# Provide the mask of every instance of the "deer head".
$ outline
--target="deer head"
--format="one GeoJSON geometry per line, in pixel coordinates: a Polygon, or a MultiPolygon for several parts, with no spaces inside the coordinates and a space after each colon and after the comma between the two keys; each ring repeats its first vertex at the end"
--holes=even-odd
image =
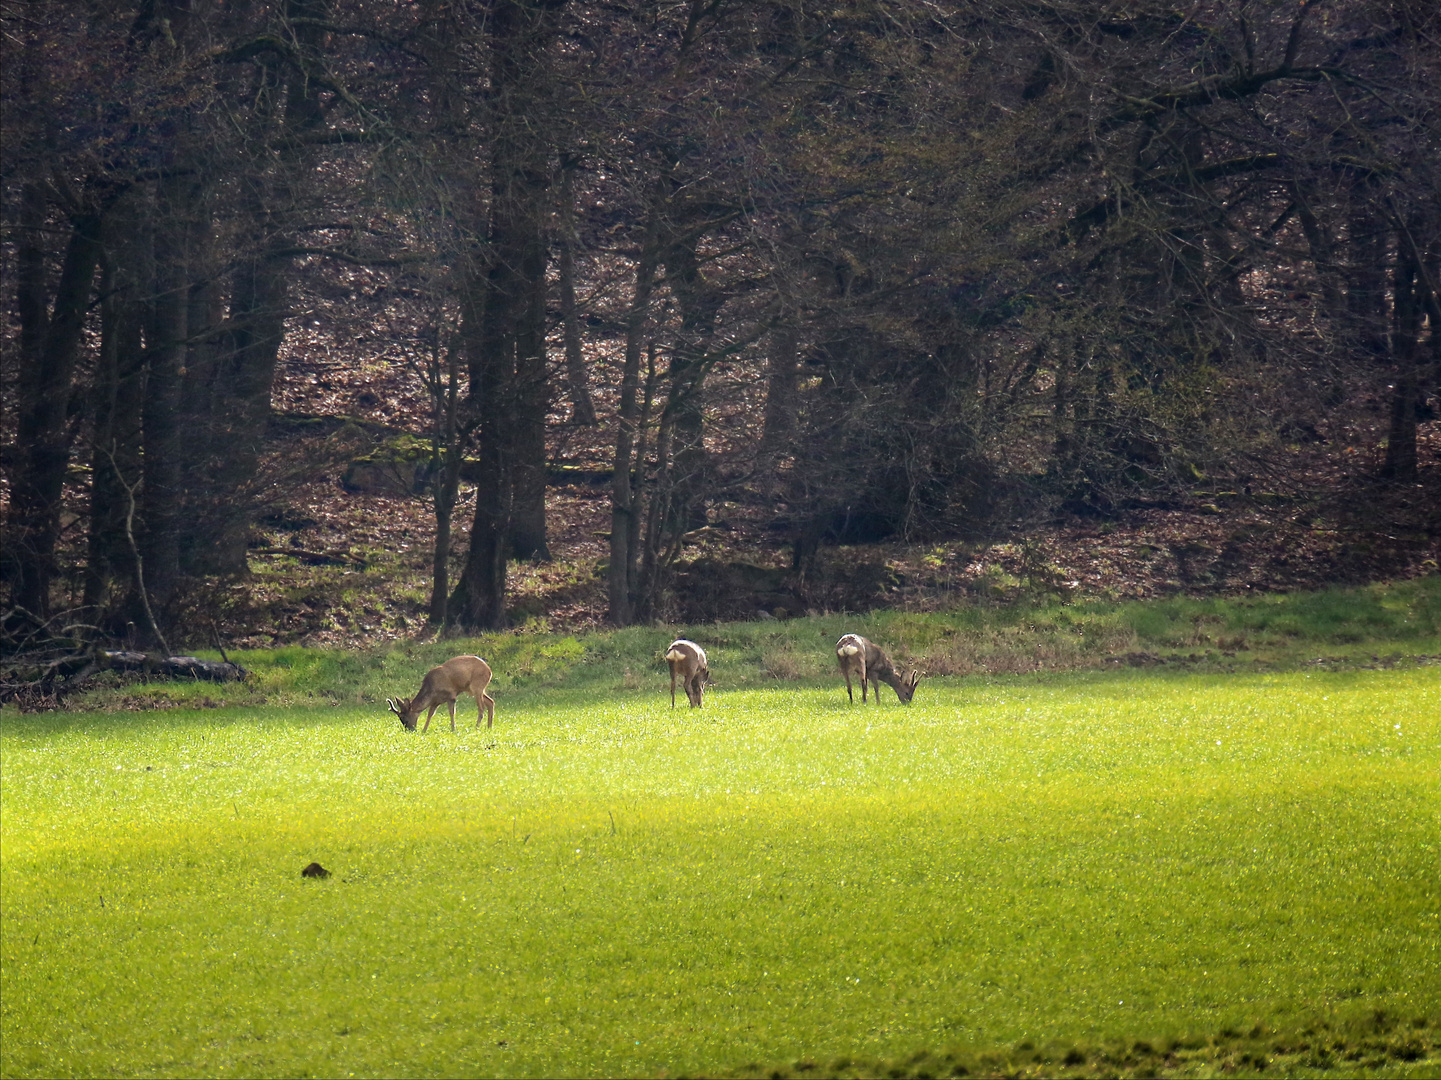
{"type": "Polygon", "coordinates": [[[902,702],[910,702],[913,696],[921,676],[919,672],[912,670],[904,675],[894,686],[898,696],[902,702]]]}
{"type": "Polygon", "coordinates": [[[405,728],[412,731],[416,729],[419,709],[411,712],[409,708],[409,703],[396,699],[387,698],[386,702],[392,712],[398,717],[405,728]]]}

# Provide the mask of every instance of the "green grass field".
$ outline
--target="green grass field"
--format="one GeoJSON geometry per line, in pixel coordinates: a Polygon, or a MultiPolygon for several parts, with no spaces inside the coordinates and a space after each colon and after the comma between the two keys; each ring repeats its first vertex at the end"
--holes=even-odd
{"type": "MultiPolygon", "coordinates": [[[[1254,1072],[1283,1058],[1292,1073],[1435,1075],[1441,1060],[1441,668],[1192,675],[1130,671],[926,680],[912,706],[848,707],[839,678],[776,682],[713,692],[703,713],[670,708],[662,668],[587,676],[546,688],[543,661],[582,663],[563,638],[535,649],[538,676],[499,680],[496,729],[476,732],[469,698],[454,736],[442,719],[424,736],[404,732],[383,706],[346,700],[172,711],[3,715],[0,1066],[3,1075],[671,1075],[829,1072],[866,1075],[1122,1071],[1119,1061],[1191,1075],[1254,1072]],[[300,877],[312,859],[334,872],[327,881],[300,877]]],[[[418,673],[425,664],[389,657],[387,671],[418,673]]]]}

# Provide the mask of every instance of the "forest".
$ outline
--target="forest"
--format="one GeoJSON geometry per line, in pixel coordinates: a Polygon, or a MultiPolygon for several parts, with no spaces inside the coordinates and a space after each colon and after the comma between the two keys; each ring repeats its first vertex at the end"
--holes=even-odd
{"type": "MultiPolygon", "coordinates": [[[[1186,560],[1209,561],[1216,589],[1263,544],[1331,537],[1312,577],[1346,582],[1435,572],[1441,505],[1441,11],[1429,0],[671,0],[139,0],[6,0],[0,7],[3,110],[3,638],[7,653],[119,640],[141,647],[209,647],[206,620],[278,550],[297,486],[323,473],[335,499],[365,460],[403,472],[400,490],[365,513],[384,520],[403,502],[419,523],[426,594],[412,599],[409,623],[468,633],[519,624],[516,571],[553,560],[565,489],[587,491],[596,617],[614,626],[738,615],[724,603],[698,606],[700,552],[718,567],[748,543],[766,547],[755,573],[802,611],[819,594],[828,551],[865,544],[1020,546],[1032,584],[1068,577],[1034,553],[1062,524],[1098,537],[1144,513],[1251,514],[1247,528],[1172,545],[1174,588],[1200,587],[1186,560]]],[[[836,608],[886,602],[866,596],[836,593],[836,608]]],[[[1285,587],[1258,570],[1247,586],[1285,587]]]]}

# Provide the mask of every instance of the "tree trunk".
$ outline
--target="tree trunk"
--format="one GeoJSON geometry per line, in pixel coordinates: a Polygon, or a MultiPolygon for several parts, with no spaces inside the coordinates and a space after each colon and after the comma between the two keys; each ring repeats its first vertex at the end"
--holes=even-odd
{"type": "Polygon", "coordinates": [[[55,570],[55,551],[60,529],[60,501],[71,450],[66,422],[80,342],[101,250],[101,212],[87,211],[75,214],[49,320],[44,318],[43,285],[36,272],[43,271],[43,258],[37,258],[38,245],[23,253],[17,282],[22,320],[22,342],[35,351],[21,361],[17,446],[21,455],[12,490],[12,527],[7,545],[12,547],[15,602],[42,622],[51,612],[50,589],[55,570]]]}
{"type": "MultiPolygon", "coordinates": [[[[462,575],[449,601],[449,619],[464,629],[493,629],[505,626],[505,587],[512,491],[512,462],[508,425],[493,356],[494,335],[472,329],[466,334],[470,356],[470,393],[473,407],[480,411],[478,450],[481,463],[469,548],[462,575]]],[[[495,297],[475,287],[486,304],[495,297]]]]}
{"type": "Polygon", "coordinates": [[[1350,251],[1347,298],[1348,313],[1355,342],[1363,354],[1373,357],[1384,357],[1386,351],[1385,270],[1387,251],[1387,231],[1368,201],[1369,186],[1367,181],[1359,181],[1353,190],[1354,205],[1351,220],[1350,251]]]}
{"type": "Polygon", "coordinates": [[[96,624],[120,633],[125,616],[118,604],[135,589],[133,558],[124,530],[129,492],[138,484],[141,473],[141,426],[146,372],[142,337],[149,283],[153,279],[146,223],[150,217],[144,189],[136,189],[123,198],[106,218],[105,255],[102,283],[101,340],[91,406],[94,422],[90,516],[84,602],[96,624]]]}
{"type": "Polygon", "coordinates": [[[452,619],[470,630],[505,626],[505,567],[510,556],[549,558],[545,529],[545,419],[549,401],[545,353],[546,223],[550,214],[547,167],[550,147],[544,136],[545,53],[549,49],[564,0],[506,0],[492,7],[487,24],[487,46],[490,59],[490,100],[494,116],[488,256],[484,276],[473,272],[467,284],[463,330],[470,364],[470,396],[479,417],[479,446],[482,468],[466,566],[450,603],[452,619]]]}
{"type": "Polygon", "coordinates": [[[180,576],[180,498],[182,463],[181,378],[188,334],[189,278],[188,242],[189,238],[188,179],[171,177],[160,181],[156,199],[157,219],[154,235],[155,289],[146,350],[147,373],[143,407],[144,478],[140,494],[140,547],[151,606],[163,612],[175,595],[180,576]]]}
{"type": "Polygon", "coordinates": [[[459,343],[453,340],[447,348],[445,383],[441,384],[437,370],[435,380],[439,409],[438,451],[443,464],[435,483],[436,532],[433,563],[433,582],[428,622],[437,627],[444,627],[448,621],[449,583],[449,566],[453,512],[457,500],[464,445],[459,423],[459,376],[458,365],[459,343]]]}
{"type": "Polygon", "coordinates": [[[776,486],[776,465],[782,449],[789,444],[794,434],[797,402],[799,336],[796,327],[791,322],[783,322],[770,330],[767,363],[767,389],[763,431],[757,463],[758,478],[762,491],[773,492],[776,486]]]}
{"type": "MultiPolygon", "coordinates": [[[[478,418],[478,451],[481,463],[469,548],[461,577],[449,601],[449,619],[465,629],[491,629],[505,626],[505,584],[511,503],[513,493],[510,418],[507,396],[514,376],[513,335],[508,332],[508,304],[496,293],[495,282],[505,273],[492,265],[473,273],[462,300],[462,334],[469,360],[469,407],[478,418]]],[[[493,243],[490,254],[493,262],[503,259],[493,243]]]]}
{"type": "Polygon", "coordinates": [[[194,527],[187,532],[186,567],[194,572],[241,576],[248,571],[246,548],[255,495],[254,484],[271,410],[271,393],[288,315],[289,260],[274,253],[285,238],[264,234],[262,209],[251,206],[260,233],[234,273],[226,331],[216,347],[202,341],[195,347],[205,362],[191,376],[210,379],[208,386],[196,387],[195,396],[205,401],[204,414],[193,419],[197,426],[197,448],[189,454],[192,488],[186,509],[194,527]],[[219,354],[211,364],[208,354],[212,348],[219,354]]]}
{"type": "Polygon", "coordinates": [[[1314,270],[1322,290],[1323,300],[1327,315],[1338,324],[1344,318],[1345,308],[1333,255],[1333,243],[1317,217],[1306,192],[1298,180],[1293,186],[1298,216],[1308,245],[1314,270]]]}
{"type": "Polygon", "coordinates": [[[1381,472],[1383,478],[1401,483],[1415,483],[1418,477],[1417,410],[1420,400],[1420,373],[1417,361],[1417,347],[1423,304],[1422,267],[1409,240],[1410,236],[1403,226],[1398,237],[1398,248],[1393,280],[1393,305],[1391,346],[1394,368],[1387,449],[1381,472]]]}
{"type": "Polygon", "coordinates": [[[1070,349],[1063,343],[1061,348],[1055,350],[1055,364],[1052,414],[1053,440],[1052,457],[1056,474],[1067,488],[1071,485],[1076,472],[1075,413],[1071,375],[1072,358],[1070,349]]]}
{"type": "Polygon", "coordinates": [[[625,350],[621,384],[612,484],[612,519],[609,546],[610,563],[608,572],[609,618],[615,626],[628,626],[633,621],[636,580],[635,536],[639,525],[639,510],[632,484],[633,454],[637,434],[639,375],[641,356],[658,261],[658,244],[660,200],[658,193],[650,209],[636,273],[634,294],[627,317],[625,350]]]}
{"type": "Polygon", "coordinates": [[[576,233],[574,217],[573,175],[578,163],[572,155],[566,155],[561,162],[561,182],[559,202],[561,225],[558,241],[559,253],[559,283],[567,382],[572,408],[571,423],[584,426],[595,426],[598,422],[583,355],[578,321],[575,285],[575,255],[576,233]]]}
{"type": "MultiPolygon", "coordinates": [[[[46,277],[46,255],[44,247],[46,205],[43,185],[35,181],[22,187],[16,232],[16,311],[18,319],[19,406],[22,411],[34,410],[46,333],[49,325],[46,277]]],[[[48,578],[42,578],[43,566],[35,559],[27,556],[35,539],[29,532],[41,524],[38,520],[25,520],[18,501],[24,480],[19,456],[24,444],[16,445],[16,460],[5,463],[10,478],[11,505],[0,548],[0,568],[16,602],[42,617],[40,598],[48,599],[48,578]]],[[[25,52],[27,61],[31,50],[25,52]]]]}
{"type": "Polygon", "coordinates": [[[716,319],[723,297],[706,279],[701,271],[694,238],[672,246],[666,256],[667,269],[681,312],[681,332],[672,356],[669,386],[670,399],[666,408],[672,413],[674,449],[672,459],[675,519],[670,527],[682,531],[703,526],[707,522],[706,498],[709,493],[708,465],[704,444],[704,413],[702,392],[707,370],[706,357],[714,332],[716,319]]]}
{"type": "Polygon", "coordinates": [[[234,261],[228,317],[222,331],[215,255],[212,187],[203,167],[185,193],[188,286],[187,311],[190,327],[184,414],[195,431],[186,453],[188,529],[183,530],[182,566],[192,572],[236,576],[248,573],[247,547],[257,494],[254,483],[271,414],[271,393],[289,311],[290,257],[282,253],[293,246],[292,223],[311,163],[306,151],[293,142],[276,156],[266,148],[271,139],[314,131],[325,125],[321,86],[313,75],[324,68],[325,23],[333,5],[327,0],[285,0],[284,13],[295,52],[286,60],[270,55],[259,62],[249,140],[258,151],[245,169],[239,203],[231,209],[241,224],[243,241],[234,261]]]}
{"type": "MultiPolygon", "coordinates": [[[[634,614],[637,622],[646,622],[655,617],[663,577],[670,563],[661,553],[666,523],[671,520],[674,497],[670,467],[672,436],[672,415],[663,409],[656,436],[655,459],[645,517],[644,534],[640,528],[640,507],[632,517],[630,548],[634,552],[639,545],[639,574],[634,590],[635,597],[634,614]]],[[[648,349],[647,373],[643,403],[639,422],[640,440],[637,450],[637,475],[644,491],[646,448],[645,441],[655,398],[656,368],[654,342],[648,349]]]]}
{"type": "Polygon", "coordinates": [[[518,559],[550,560],[547,538],[545,498],[547,482],[546,419],[551,401],[545,342],[545,312],[547,247],[542,229],[543,219],[535,211],[543,209],[544,184],[533,170],[527,173],[530,183],[522,220],[526,229],[522,240],[518,322],[515,327],[515,371],[512,404],[514,506],[509,536],[511,553],[518,559]]]}
{"type": "Polygon", "coordinates": [[[37,378],[48,325],[47,299],[45,292],[45,252],[41,242],[44,235],[46,207],[43,186],[38,183],[29,183],[22,188],[16,237],[16,307],[20,326],[19,341],[22,370],[37,378]]]}

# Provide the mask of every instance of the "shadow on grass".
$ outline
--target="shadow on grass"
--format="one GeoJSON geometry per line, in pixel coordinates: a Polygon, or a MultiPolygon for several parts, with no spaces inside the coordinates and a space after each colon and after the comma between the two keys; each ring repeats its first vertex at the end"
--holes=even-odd
{"type": "Polygon", "coordinates": [[[774,1080],[820,1077],[879,1077],[921,1080],[944,1077],[1160,1077],[1222,1074],[1227,1076],[1368,1075],[1434,1076],[1441,1072],[1441,1023],[1426,1017],[1400,1018],[1379,1011],[1366,1018],[1340,1022],[1323,1021],[1292,1032],[1276,1032],[1259,1025],[1246,1032],[1224,1029],[1214,1035],[1066,1043],[1038,1047],[1025,1040],[1007,1049],[931,1053],[923,1050],[899,1059],[839,1058],[824,1062],[803,1059],[783,1064],[749,1063],[739,1068],[704,1074],[716,1077],[765,1077],[774,1080]]]}

